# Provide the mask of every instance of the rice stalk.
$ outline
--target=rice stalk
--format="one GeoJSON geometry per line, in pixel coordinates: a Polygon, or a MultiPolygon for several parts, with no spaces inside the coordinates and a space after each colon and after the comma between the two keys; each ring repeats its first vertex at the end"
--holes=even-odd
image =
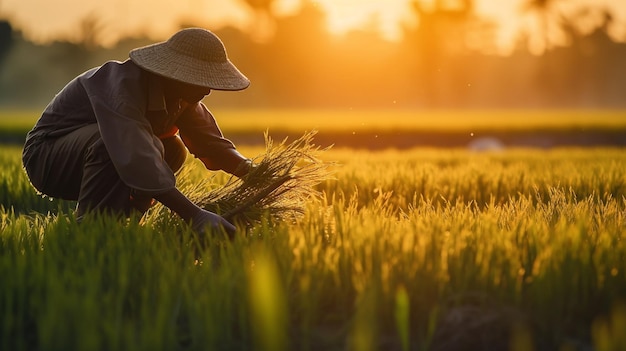
{"type": "Polygon", "coordinates": [[[213,189],[206,193],[196,190],[191,192],[191,200],[206,210],[219,214],[229,221],[250,226],[261,223],[263,217],[269,215],[272,219],[280,221],[290,220],[294,221],[304,214],[307,202],[320,196],[315,186],[325,180],[330,179],[332,173],[330,169],[333,163],[322,161],[319,157],[320,153],[329,149],[330,147],[322,149],[312,142],[316,131],[309,131],[299,138],[289,143],[287,137],[280,143],[276,145],[266,130],[264,136],[266,149],[265,153],[253,159],[253,165],[247,175],[241,178],[231,177],[223,187],[213,189]]]}

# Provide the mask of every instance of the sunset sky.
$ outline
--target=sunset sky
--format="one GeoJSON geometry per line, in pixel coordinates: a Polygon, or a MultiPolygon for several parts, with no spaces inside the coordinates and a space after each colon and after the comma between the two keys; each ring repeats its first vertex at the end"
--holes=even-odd
{"type": "MultiPolygon", "coordinates": [[[[43,42],[56,38],[72,38],[81,21],[90,16],[99,20],[109,34],[104,40],[110,45],[123,36],[147,34],[156,40],[167,38],[181,21],[198,23],[210,29],[216,29],[228,24],[244,29],[253,26],[253,13],[242,0],[186,0],[175,2],[168,0],[29,0],[0,0],[0,17],[10,19],[12,24],[32,40],[43,42]]],[[[410,6],[411,0],[318,0],[312,2],[327,14],[328,30],[333,33],[340,34],[348,30],[371,25],[374,15],[378,23],[376,28],[384,37],[394,40],[400,39],[401,24],[415,25],[417,21],[412,15],[410,6]]],[[[523,3],[528,0],[474,0],[478,14],[498,23],[500,44],[505,49],[512,44],[512,40],[522,28],[533,28],[532,16],[522,16],[523,3]]],[[[564,11],[575,11],[565,6],[575,4],[593,4],[611,8],[618,24],[610,30],[615,39],[626,40],[626,1],[602,0],[568,0],[555,3],[564,11]]],[[[274,12],[278,16],[292,13],[298,10],[302,0],[277,0],[274,12]]],[[[422,0],[425,7],[431,6],[435,0],[422,0]]],[[[454,6],[455,0],[447,1],[454,6]]]]}

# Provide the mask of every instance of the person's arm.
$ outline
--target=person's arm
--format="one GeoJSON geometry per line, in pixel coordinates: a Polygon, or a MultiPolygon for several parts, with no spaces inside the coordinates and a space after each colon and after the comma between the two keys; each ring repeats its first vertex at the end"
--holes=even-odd
{"type": "Polygon", "coordinates": [[[83,86],[87,95],[94,115],[99,127],[100,134],[113,164],[122,181],[131,188],[149,195],[160,193],[175,187],[175,176],[163,158],[163,145],[153,133],[151,125],[146,116],[146,105],[147,93],[140,69],[133,65],[111,62],[104,65],[96,71],[91,72],[78,78],[78,83],[83,86]]]}
{"type": "Polygon", "coordinates": [[[181,138],[189,150],[194,156],[202,161],[207,169],[212,170],[221,170],[239,177],[241,177],[248,173],[251,164],[251,160],[240,154],[232,142],[224,137],[215,120],[204,104],[198,102],[197,104],[189,106],[176,123],[180,131],[181,138]]]}
{"type": "Polygon", "coordinates": [[[192,228],[196,231],[202,233],[207,226],[215,229],[223,227],[229,235],[233,235],[236,229],[235,226],[230,223],[222,217],[214,213],[205,210],[199,207],[190,200],[176,188],[171,189],[155,196],[155,199],[179,215],[182,219],[191,224],[192,228]]]}

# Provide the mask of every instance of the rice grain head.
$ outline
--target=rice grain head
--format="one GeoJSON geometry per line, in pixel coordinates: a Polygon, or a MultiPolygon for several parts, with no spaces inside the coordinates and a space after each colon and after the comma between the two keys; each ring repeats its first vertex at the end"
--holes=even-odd
{"type": "MultiPolygon", "coordinates": [[[[322,161],[318,156],[332,146],[322,149],[312,142],[316,131],[307,131],[299,138],[289,143],[287,137],[280,143],[276,145],[266,130],[264,134],[266,150],[263,154],[253,159],[253,166],[248,174],[240,179],[234,176],[229,179],[224,186],[211,190],[207,193],[192,189],[190,199],[204,209],[221,215],[226,219],[234,223],[243,224],[249,227],[261,223],[264,216],[269,215],[271,219],[277,221],[296,220],[303,215],[308,201],[319,198],[321,194],[314,188],[321,182],[332,178],[331,168],[335,163],[322,161]]],[[[204,183],[197,186],[206,189],[204,183]]]]}

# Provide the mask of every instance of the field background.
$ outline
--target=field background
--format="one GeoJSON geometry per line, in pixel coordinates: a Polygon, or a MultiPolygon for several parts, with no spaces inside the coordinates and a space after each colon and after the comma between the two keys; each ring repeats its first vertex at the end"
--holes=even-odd
{"type": "MultiPolygon", "coordinates": [[[[347,109],[321,110],[291,109],[251,110],[218,109],[212,110],[225,134],[239,145],[263,145],[263,132],[267,130],[277,139],[290,135],[297,137],[305,130],[318,130],[317,143],[372,149],[397,148],[408,148],[416,146],[457,147],[467,146],[478,138],[496,138],[506,145],[528,147],[579,146],[622,146],[626,144],[626,112],[622,110],[449,110],[432,111],[424,110],[355,110],[347,109]]],[[[42,111],[20,111],[0,111],[0,142],[21,143],[25,134],[33,125],[42,111]]]]}
{"type": "MultiPolygon", "coordinates": [[[[16,109],[0,111],[0,350],[229,350],[610,351],[626,351],[626,255],[624,240],[626,211],[626,1],[491,0],[436,1],[420,0],[226,0],[221,2],[196,0],[177,6],[157,1],[7,0],[0,5],[0,109],[16,109]],[[277,221],[267,214],[255,228],[240,228],[234,241],[225,242],[218,234],[201,239],[162,208],[156,207],[142,224],[93,217],[77,224],[72,211],[76,204],[40,196],[31,188],[20,163],[20,146],[44,105],[74,77],[111,59],[127,60],[130,50],[168,38],[175,30],[193,26],[211,29],[225,44],[230,59],[253,83],[239,93],[214,91],[204,100],[212,108],[226,136],[251,158],[262,154],[265,130],[276,140],[295,139],[315,128],[317,145],[334,147],[319,156],[333,164],[334,178],[318,183],[319,198],[307,198],[304,216],[293,221],[277,221]]],[[[201,195],[210,189],[193,187],[202,179],[205,188],[220,188],[229,178],[222,172],[208,173],[191,157],[178,186],[190,195],[201,195]]]]}
{"type": "MultiPolygon", "coordinates": [[[[232,243],[211,236],[199,250],[199,239],[176,219],[150,220],[142,226],[99,217],[77,225],[71,211],[75,204],[37,196],[30,186],[20,165],[20,144],[0,146],[0,350],[62,349],[205,350],[460,350],[623,350],[626,346],[623,331],[626,325],[626,151],[617,145],[549,144],[509,145],[479,152],[460,142],[443,148],[418,145],[377,144],[369,139],[359,144],[341,139],[356,135],[417,135],[435,130],[445,135],[493,136],[497,131],[539,135],[587,135],[585,131],[605,132],[622,141],[626,119],[622,112],[445,112],[409,114],[405,112],[280,111],[215,111],[225,135],[241,141],[240,151],[251,157],[263,154],[263,146],[244,136],[269,130],[271,136],[299,137],[306,129],[320,129],[321,145],[336,144],[319,157],[336,163],[333,179],[319,183],[320,198],[310,200],[304,217],[293,223],[274,223],[270,220],[247,231],[241,230],[232,243]]],[[[191,185],[208,176],[191,156],[187,161],[186,180],[179,185],[187,194],[196,190],[191,185]]],[[[23,138],[23,129],[36,118],[29,112],[18,118],[1,117],[3,128],[23,138]]],[[[207,187],[218,187],[227,180],[227,175],[216,171],[207,187]]]]}

